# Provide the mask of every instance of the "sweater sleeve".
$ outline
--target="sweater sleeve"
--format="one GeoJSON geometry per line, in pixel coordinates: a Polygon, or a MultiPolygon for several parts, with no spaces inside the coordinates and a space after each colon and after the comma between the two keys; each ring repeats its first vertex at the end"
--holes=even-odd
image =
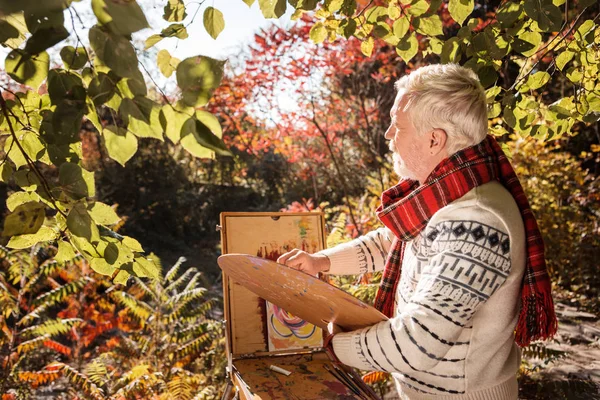
{"type": "Polygon", "coordinates": [[[503,223],[491,214],[482,219],[487,222],[446,220],[428,227],[420,239],[429,242],[426,246],[428,253],[421,267],[421,274],[412,294],[400,312],[393,318],[364,329],[335,335],[332,343],[336,355],[344,364],[364,370],[376,370],[401,373],[410,376],[411,371],[427,372],[441,364],[437,370],[456,371],[456,363],[464,360],[469,342],[465,340],[470,335],[461,335],[463,331],[472,329],[472,319],[477,311],[498,289],[506,280],[510,271],[510,244],[503,223]]]}
{"type": "Polygon", "coordinates": [[[393,238],[393,233],[387,228],[379,228],[349,242],[341,244],[330,249],[323,250],[318,253],[325,255],[330,259],[331,265],[329,270],[324,272],[327,274],[342,275],[350,275],[383,270],[393,238]]]}

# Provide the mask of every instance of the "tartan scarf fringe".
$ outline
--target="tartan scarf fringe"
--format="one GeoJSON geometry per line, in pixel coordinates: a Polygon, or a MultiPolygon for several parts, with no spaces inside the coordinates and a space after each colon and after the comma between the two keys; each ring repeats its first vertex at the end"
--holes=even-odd
{"type": "Polygon", "coordinates": [[[515,342],[522,347],[528,345],[531,341],[550,338],[557,332],[557,322],[551,292],[551,286],[544,258],[544,246],[540,231],[522,187],[515,172],[507,158],[493,136],[487,135],[486,139],[478,144],[459,151],[441,162],[432,172],[422,186],[413,180],[403,180],[382,194],[381,203],[377,210],[378,219],[396,235],[384,271],[381,283],[375,299],[375,307],[391,319],[394,313],[395,297],[401,274],[401,267],[406,243],[414,238],[424,229],[431,218],[438,210],[463,196],[473,188],[494,180],[499,181],[511,194],[519,207],[525,228],[526,240],[526,265],[521,286],[521,307],[515,331],[515,342]]]}
{"type": "Polygon", "coordinates": [[[547,292],[534,292],[529,285],[525,285],[522,292],[521,299],[521,307],[517,324],[515,331],[515,342],[521,347],[527,346],[533,341],[551,339],[557,332],[558,325],[553,302],[551,295],[547,292]]]}

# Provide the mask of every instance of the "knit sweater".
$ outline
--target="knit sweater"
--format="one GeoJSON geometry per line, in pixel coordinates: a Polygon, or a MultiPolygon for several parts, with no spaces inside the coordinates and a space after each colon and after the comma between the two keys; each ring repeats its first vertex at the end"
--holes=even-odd
{"type": "MultiPolygon", "coordinates": [[[[332,342],[335,354],[344,364],[364,370],[390,371],[394,379],[401,399],[515,400],[518,392],[516,376],[520,363],[520,352],[514,341],[514,330],[518,317],[520,288],[526,262],[524,226],[517,205],[508,191],[496,181],[481,185],[437,212],[419,235],[406,246],[396,298],[395,317],[367,328],[335,335],[332,342]]],[[[329,257],[331,264],[328,274],[354,274],[382,270],[394,235],[386,228],[381,228],[352,241],[321,252],[329,257]]]]}

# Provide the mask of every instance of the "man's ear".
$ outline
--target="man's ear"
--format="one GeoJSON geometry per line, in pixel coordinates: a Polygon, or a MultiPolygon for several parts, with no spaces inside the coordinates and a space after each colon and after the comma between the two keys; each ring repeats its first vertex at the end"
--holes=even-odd
{"type": "Polygon", "coordinates": [[[429,147],[431,155],[437,154],[445,149],[446,144],[447,140],[447,133],[442,129],[437,128],[432,130],[430,134],[429,141],[429,147]]]}

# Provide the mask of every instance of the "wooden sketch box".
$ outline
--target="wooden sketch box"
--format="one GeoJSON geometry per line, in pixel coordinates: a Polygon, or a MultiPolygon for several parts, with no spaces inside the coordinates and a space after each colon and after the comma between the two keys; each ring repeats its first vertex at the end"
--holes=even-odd
{"type": "Polygon", "coordinates": [[[337,372],[323,349],[323,330],[331,320],[347,330],[371,325],[386,318],[376,310],[342,291],[316,278],[273,262],[282,254],[294,248],[299,248],[311,253],[321,250],[325,247],[325,227],[322,213],[221,213],[221,238],[223,255],[218,260],[223,272],[224,309],[225,316],[229,375],[241,399],[359,399],[368,397],[359,389],[367,387],[359,381],[358,386],[345,383],[346,379],[337,372]]]}

